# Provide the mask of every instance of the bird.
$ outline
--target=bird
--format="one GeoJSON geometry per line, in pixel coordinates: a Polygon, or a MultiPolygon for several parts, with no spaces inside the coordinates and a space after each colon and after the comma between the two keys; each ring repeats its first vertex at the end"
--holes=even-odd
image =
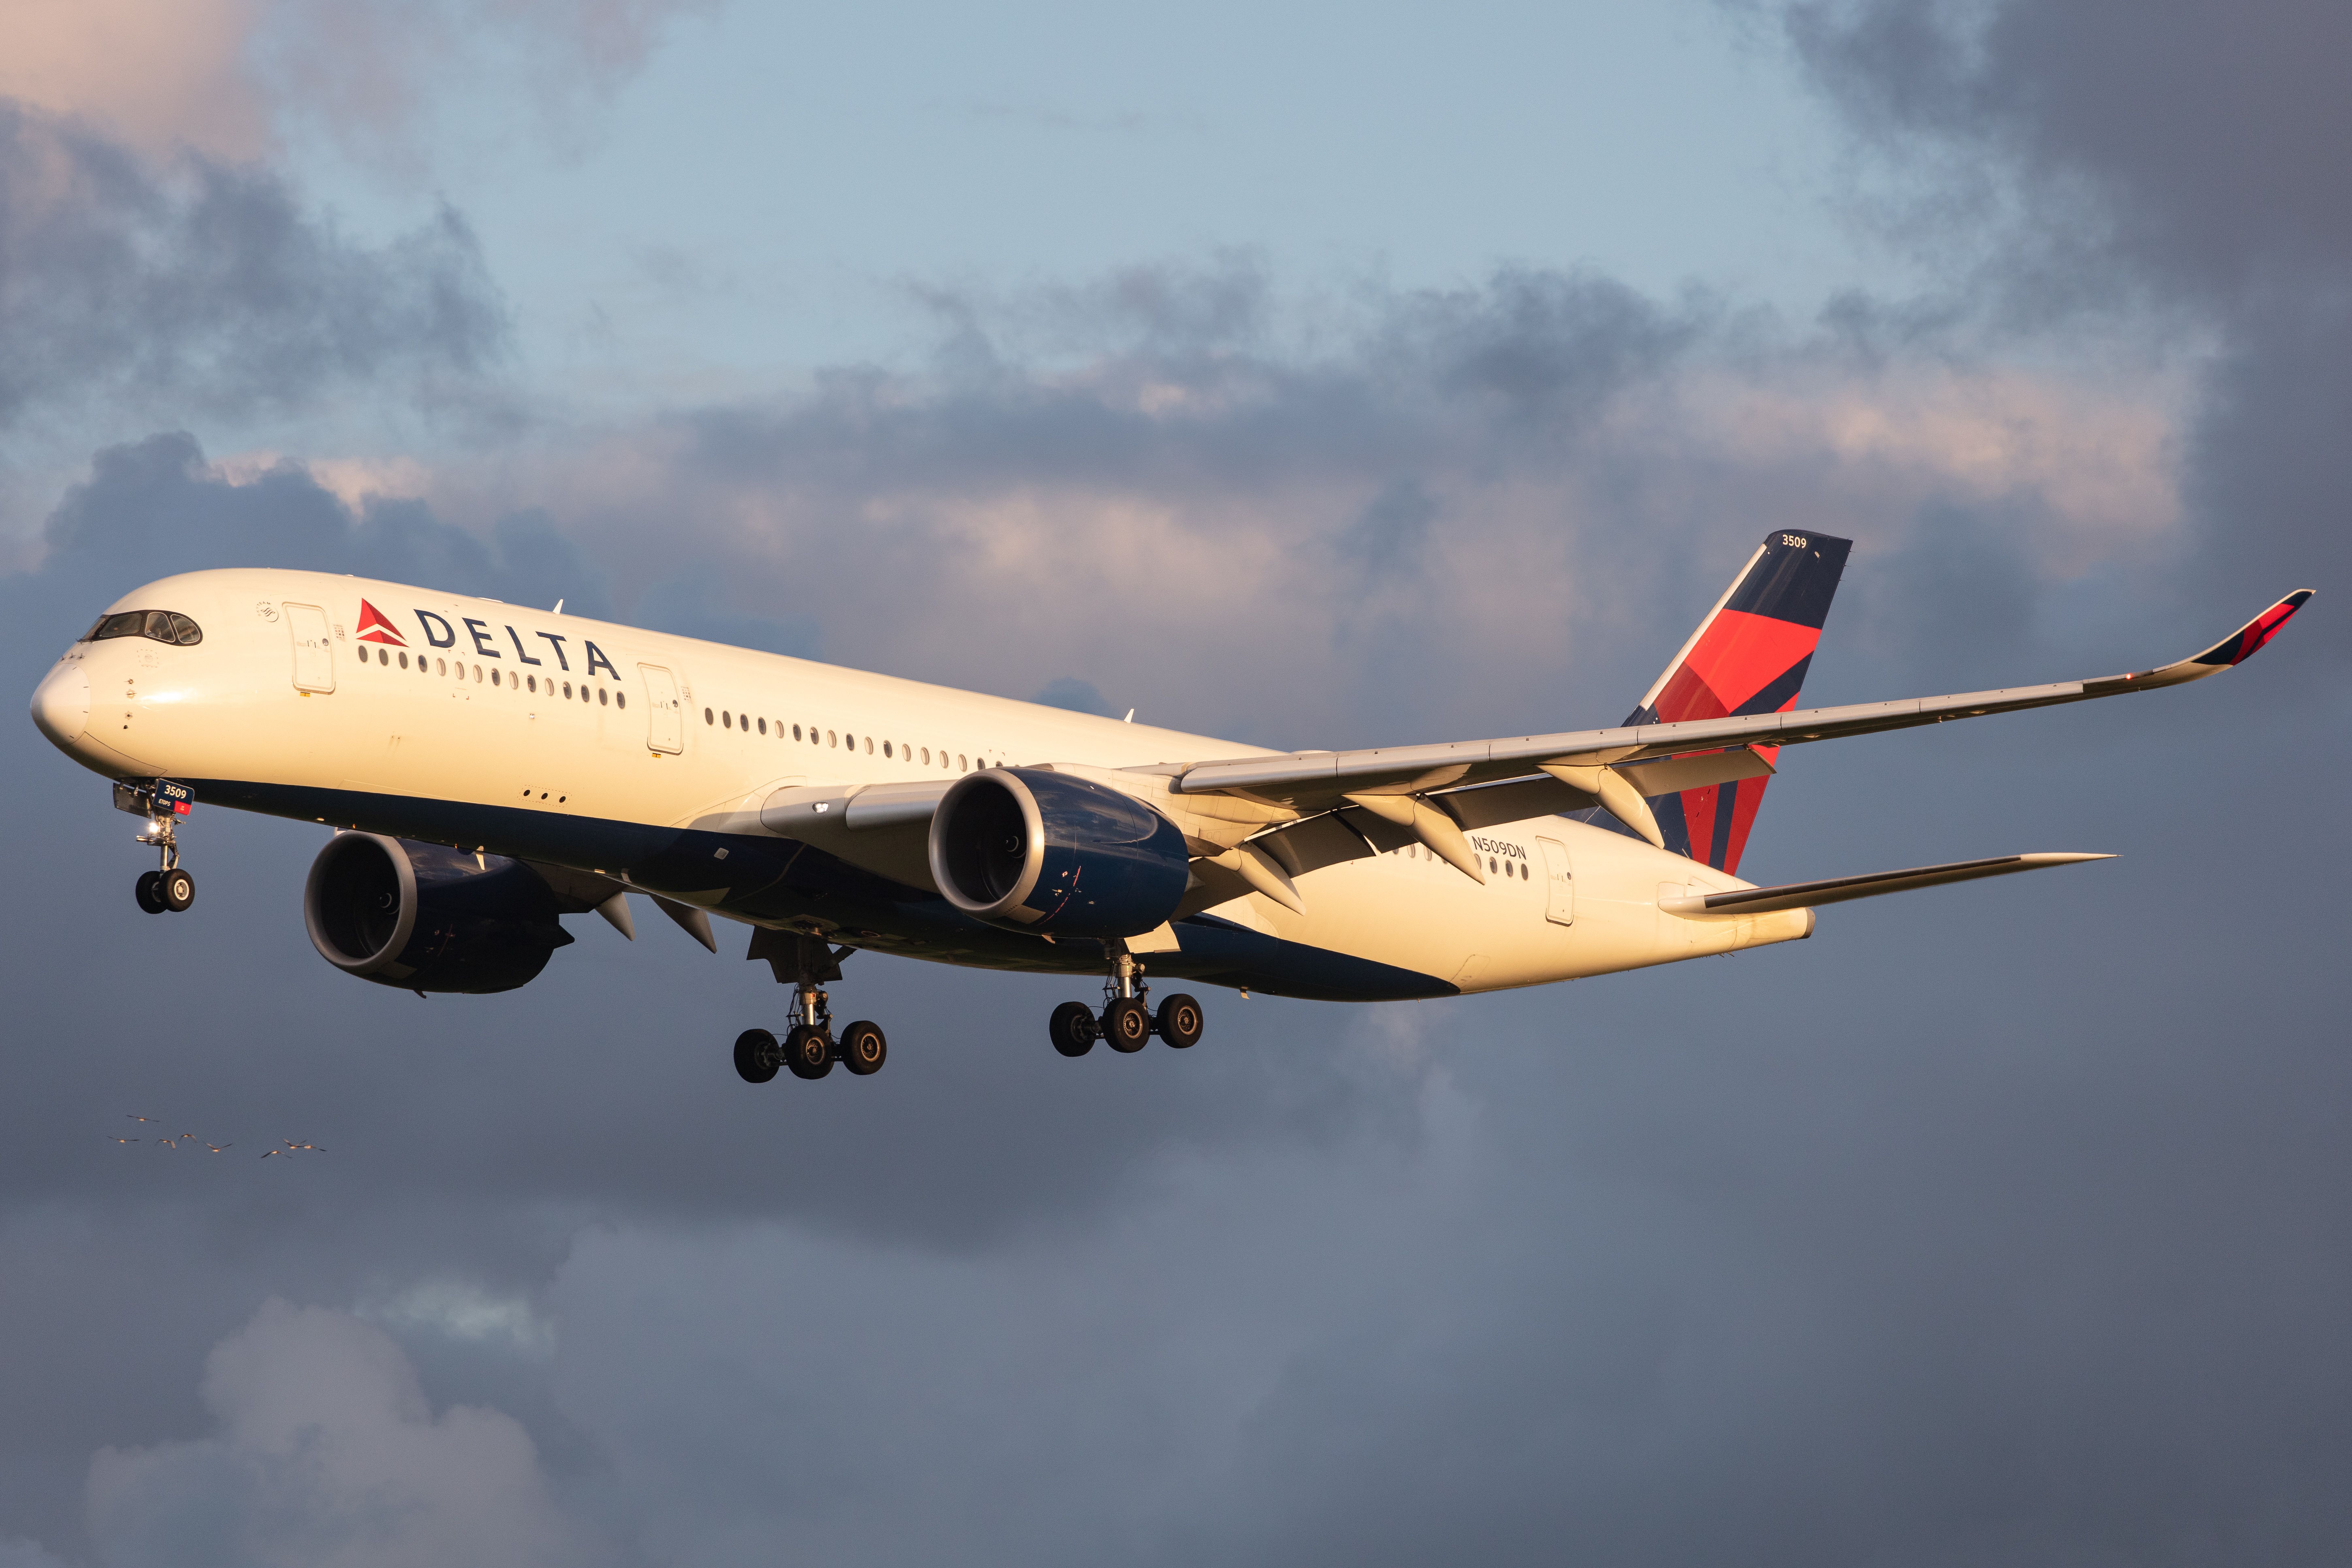
{"type": "Polygon", "coordinates": [[[234,1147],[233,1143],[219,1145],[212,1145],[207,1142],[206,1147],[212,1152],[216,1153],[223,1152],[226,1148],[234,1147]]]}
{"type": "Polygon", "coordinates": [[[172,1137],[160,1135],[154,1142],[161,1146],[176,1148],[176,1142],[172,1137]]]}
{"type": "Polygon", "coordinates": [[[120,1144],[135,1142],[142,1141],[135,1138],[127,1138],[118,1137],[114,1140],[120,1144]]]}
{"type": "Polygon", "coordinates": [[[155,1120],[126,1112],[126,1118],[144,1123],[155,1120]]]}
{"type": "Polygon", "coordinates": [[[264,1154],[260,1158],[265,1160],[280,1152],[274,1148],[265,1151],[264,1154]]]}

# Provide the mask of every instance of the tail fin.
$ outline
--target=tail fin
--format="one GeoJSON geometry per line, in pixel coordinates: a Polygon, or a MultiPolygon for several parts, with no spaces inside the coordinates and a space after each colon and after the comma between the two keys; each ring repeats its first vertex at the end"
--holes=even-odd
{"type": "MultiPolygon", "coordinates": [[[[1626,721],[1629,725],[1793,710],[1853,542],[1849,540],[1775,531],[1765,541],[1626,721]]],[[[1735,875],[1769,777],[1757,777],[1650,797],[1649,803],[1668,848],[1735,875]]],[[[1768,764],[1779,749],[1759,747],[1768,764]]]]}

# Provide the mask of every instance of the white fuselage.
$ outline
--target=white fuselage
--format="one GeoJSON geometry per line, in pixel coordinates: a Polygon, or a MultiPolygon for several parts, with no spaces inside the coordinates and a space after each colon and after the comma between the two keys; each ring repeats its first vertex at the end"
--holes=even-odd
{"type": "MultiPolygon", "coordinates": [[[[572,616],[348,576],[268,570],[220,570],[167,578],[126,595],[114,608],[175,611],[201,626],[202,642],[185,647],[132,636],[75,644],[46,679],[33,704],[45,732],[85,766],[116,780],[166,778],[194,784],[198,799],[591,870],[754,924],[823,930],[863,947],[985,966],[1087,971],[1100,967],[1093,947],[972,928],[929,888],[796,884],[790,842],[760,823],[761,804],[781,788],[944,781],[983,766],[1069,764],[1123,770],[1246,756],[1254,747],[572,616]]],[[[1681,918],[1660,910],[1660,898],[1749,884],[1630,837],[1557,816],[1478,828],[1471,846],[1496,868],[1483,885],[1414,847],[1330,864],[1297,879],[1303,915],[1255,892],[1215,906],[1153,969],[1326,997],[1438,994],[1543,984],[1805,936],[1813,923],[1806,910],[1739,920],[1681,918]],[[1193,935],[1213,933],[1220,956],[1195,961],[1193,935]]]]}

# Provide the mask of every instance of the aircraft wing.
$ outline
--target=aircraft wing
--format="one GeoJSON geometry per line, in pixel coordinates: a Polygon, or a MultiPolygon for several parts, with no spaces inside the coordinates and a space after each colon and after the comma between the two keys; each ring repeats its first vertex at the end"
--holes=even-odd
{"type": "MultiPolygon", "coordinates": [[[[1759,764],[1751,747],[1775,747],[2095,699],[2185,683],[2230,668],[2257,652],[2313,595],[2307,588],[2288,595],[2226,638],[2195,656],[2147,670],[2093,679],[1877,703],[1465,742],[1332,752],[1314,752],[1195,763],[1177,773],[1170,786],[1178,794],[1228,793],[1309,813],[1331,810],[1352,799],[1417,795],[1549,772],[1577,788],[1591,791],[1601,770],[1621,771],[1641,785],[1635,764],[1657,759],[1677,758],[1677,789],[1706,782],[1707,763],[1693,753],[1717,753],[1723,780],[1748,775],[1759,764]]],[[[1600,780],[1604,803],[1613,780],[1600,780]]]]}

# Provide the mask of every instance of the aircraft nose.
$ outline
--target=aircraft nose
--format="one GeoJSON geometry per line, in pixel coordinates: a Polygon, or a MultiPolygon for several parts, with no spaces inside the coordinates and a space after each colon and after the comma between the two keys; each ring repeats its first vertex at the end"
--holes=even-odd
{"type": "Polygon", "coordinates": [[[31,706],[32,716],[38,728],[57,745],[67,748],[80,738],[86,729],[90,705],[90,690],[87,671],[78,662],[55,668],[36,689],[31,706]]]}

